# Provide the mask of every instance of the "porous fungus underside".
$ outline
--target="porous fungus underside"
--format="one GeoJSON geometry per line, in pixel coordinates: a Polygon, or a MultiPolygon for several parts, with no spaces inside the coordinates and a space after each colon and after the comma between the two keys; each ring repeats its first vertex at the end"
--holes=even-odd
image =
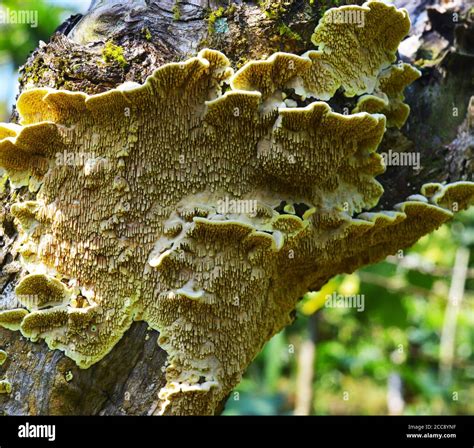
{"type": "Polygon", "coordinates": [[[366,14],[366,28],[344,24],[329,42],[334,24],[325,29],[325,15],[315,34],[320,50],[301,56],[278,53],[266,61],[250,62],[234,74],[225,55],[207,48],[186,62],[163,65],[141,86],[131,84],[95,96],[41,88],[23,92],[17,103],[22,125],[0,125],[0,163],[7,171],[13,186],[25,185],[37,192],[35,201],[14,204],[11,208],[21,227],[22,263],[28,273],[15,289],[23,308],[0,311],[0,324],[33,340],[44,339],[51,349],[61,349],[83,369],[101,360],[135,320],[143,320],[160,333],[159,344],[168,354],[167,383],[160,393],[162,414],[210,414],[237,383],[247,366],[271,336],[289,324],[297,299],[310,288],[319,288],[332,276],[357,269],[413,244],[417,239],[450,219],[455,211],[468,207],[474,196],[474,184],[463,182],[448,185],[430,184],[391,211],[371,212],[384,190],[374,177],[384,171],[382,158],[375,152],[385,132],[385,114],[362,112],[346,116],[332,112],[326,103],[317,100],[306,107],[285,108],[282,90],[295,85],[317,99],[327,99],[340,87],[349,95],[385,95],[381,112],[388,110],[391,99],[401,102],[407,68],[391,66],[398,43],[410,28],[407,13],[376,2],[359,7],[348,8],[366,14]],[[253,203],[252,213],[231,206],[253,203]],[[360,49],[363,44],[364,58],[352,58],[360,49]],[[225,81],[231,86],[224,94],[220,88],[225,81]]]}

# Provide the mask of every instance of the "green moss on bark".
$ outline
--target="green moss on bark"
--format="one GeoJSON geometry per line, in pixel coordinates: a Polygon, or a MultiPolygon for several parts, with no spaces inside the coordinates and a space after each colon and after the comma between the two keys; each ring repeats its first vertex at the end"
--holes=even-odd
{"type": "Polygon", "coordinates": [[[127,66],[128,62],[124,55],[124,51],[123,47],[114,44],[114,43],[110,41],[106,43],[102,53],[103,54],[103,58],[105,62],[115,62],[119,64],[123,68],[127,66]]]}

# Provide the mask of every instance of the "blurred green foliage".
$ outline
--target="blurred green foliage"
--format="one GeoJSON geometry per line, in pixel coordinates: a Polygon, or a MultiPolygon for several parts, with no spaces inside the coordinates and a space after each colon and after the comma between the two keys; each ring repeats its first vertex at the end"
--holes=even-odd
{"type": "Polygon", "coordinates": [[[0,24],[0,121],[7,121],[10,113],[11,104],[14,99],[15,87],[15,80],[18,76],[17,68],[25,63],[30,53],[43,41],[47,42],[58,26],[63,22],[80,7],[84,10],[88,7],[88,1],[76,1],[77,5],[70,4],[62,5],[61,1],[31,0],[0,0],[0,7],[2,14],[2,20],[0,24]],[[30,23],[15,23],[14,16],[18,17],[20,11],[28,11],[30,23]]]}
{"type": "Polygon", "coordinates": [[[0,25],[0,61],[10,60],[17,67],[23,64],[26,60],[30,52],[36,48],[41,40],[48,41],[50,37],[58,26],[71,14],[71,10],[58,4],[52,4],[43,0],[26,1],[22,0],[1,0],[0,7],[6,10],[15,11],[25,10],[37,13],[37,21],[34,25],[27,23],[19,24],[6,22],[0,25]]]}
{"type": "Polygon", "coordinates": [[[316,324],[315,354],[312,405],[309,413],[317,415],[365,415],[388,414],[388,385],[394,375],[401,381],[402,414],[474,414],[474,270],[474,258],[471,254],[468,278],[457,320],[452,376],[447,384],[442,381],[440,369],[440,343],[456,251],[460,245],[470,248],[474,248],[474,209],[460,214],[456,220],[422,239],[411,249],[378,264],[362,269],[355,274],[340,276],[332,280],[318,293],[307,294],[300,303],[295,323],[273,338],[249,368],[238,388],[230,397],[224,415],[253,414],[292,414],[295,408],[298,384],[297,377],[300,361],[298,355],[302,342],[310,337],[309,327],[316,324]],[[362,313],[353,308],[325,308],[325,297],[334,291],[345,296],[360,294],[365,298],[365,308],[362,313]]]}

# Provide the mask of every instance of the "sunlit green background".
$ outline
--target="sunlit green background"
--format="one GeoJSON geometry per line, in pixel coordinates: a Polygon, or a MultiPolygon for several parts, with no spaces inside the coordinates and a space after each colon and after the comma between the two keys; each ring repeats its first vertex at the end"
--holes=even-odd
{"type": "Polygon", "coordinates": [[[17,93],[18,66],[22,65],[26,60],[31,52],[38,46],[41,40],[46,41],[60,24],[70,16],[79,12],[86,12],[91,0],[31,0],[27,1],[17,0],[0,0],[0,8],[6,10],[33,10],[38,12],[38,27],[33,27],[28,24],[19,24],[0,23],[0,120],[4,121],[10,116],[11,106],[17,93]]]}
{"type": "MultiPolygon", "coordinates": [[[[225,415],[247,414],[474,414],[474,269],[474,258],[469,254],[474,242],[474,210],[462,214],[451,224],[424,238],[412,249],[351,275],[337,277],[320,292],[308,294],[300,303],[295,323],[272,339],[250,367],[238,388],[231,394],[225,415]],[[365,310],[361,313],[354,309],[328,308],[324,306],[326,295],[334,292],[344,295],[361,294],[365,300],[365,310]],[[453,283],[453,271],[459,280],[453,283]],[[461,282],[465,272],[466,282],[461,282]]],[[[0,119],[7,120],[16,92],[17,68],[42,39],[46,41],[55,28],[71,14],[87,10],[89,1],[29,1],[3,0],[0,5],[11,8],[33,8],[39,10],[39,27],[34,29],[26,25],[0,25],[0,119]]]]}
{"type": "Polygon", "coordinates": [[[316,414],[320,415],[363,414],[474,414],[474,306],[474,258],[468,254],[474,243],[474,210],[458,215],[457,220],[422,239],[410,250],[350,275],[340,276],[332,281],[319,293],[310,293],[300,302],[296,323],[273,338],[251,366],[237,390],[230,398],[225,414],[316,414]],[[365,310],[361,313],[354,309],[328,308],[324,306],[326,295],[334,291],[346,295],[361,294],[365,299],[365,310]],[[467,270],[465,287],[457,291],[451,286],[454,266],[459,273],[467,270]],[[312,352],[315,360],[311,363],[304,362],[312,352]],[[305,371],[311,380],[301,380],[305,371]]]}

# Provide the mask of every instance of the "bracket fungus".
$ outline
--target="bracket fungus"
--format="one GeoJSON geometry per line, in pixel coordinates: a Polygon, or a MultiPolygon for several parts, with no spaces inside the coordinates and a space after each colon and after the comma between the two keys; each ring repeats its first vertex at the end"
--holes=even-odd
{"type": "Polygon", "coordinates": [[[1,350],[0,351],[0,366],[3,365],[7,358],[7,353],[5,351],[1,350]]]}
{"type": "Polygon", "coordinates": [[[387,119],[387,126],[400,128],[405,124],[410,112],[410,106],[403,102],[404,98],[403,92],[406,87],[421,76],[420,71],[405,62],[392,66],[381,72],[377,80],[373,93],[364,95],[359,98],[357,104],[352,113],[362,112],[377,113],[383,113],[387,119]]]}
{"type": "Polygon", "coordinates": [[[319,49],[302,56],[278,53],[264,61],[250,61],[234,74],[226,55],[208,48],[188,60],[159,67],[144,85],[128,84],[98,95],[41,88],[22,92],[17,104],[22,125],[0,125],[0,162],[16,188],[28,185],[36,199],[10,207],[21,228],[21,256],[26,275],[15,289],[22,308],[0,311],[0,324],[33,340],[44,339],[51,349],[60,349],[84,369],[103,359],[135,320],[143,320],[160,333],[158,343],[168,353],[167,382],[160,392],[161,414],[211,414],[237,383],[248,365],[270,337],[290,323],[296,302],[309,288],[319,289],[335,274],[347,273],[408,247],[470,204],[474,197],[474,183],[427,184],[419,194],[408,198],[393,209],[373,212],[384,190],[375,177],[385,171],[382,158],[376,151],[384,135],[387,119],[400,126],[406,114],[393,111],[403,103],[402,91],[417,73],[410,66],[394,66],[396,48],[409,29],[408,13],[376,1],[360,6],[343,7],[325,14],[313,37],[319,49]],[[333,112],[326,102],[340,87],[347,96],[360,95],[357,114],[343,115],[333,112]],[[364,13],[365,27],[353,23],[340,28],[328,14],[352,12],[364,13]],[[284,90],[291,89],[315,100],[305,107],[286,107],[284,90]],[[67,163],[56,154],[69,155],[77,162],[82,154],[92,155],[83,163],[67,163]],[[362,95],[383,99],[376,111],[370,108],[362,95]],[[252,213],[228,205],[252,203],[252,213]]]}
{"type": "Polygon", "coordinates": [[[0,394],[10,394],[12,391],[12,386],[10,382],[6,379],[2,379],[4,380],[0,380],[0,394]]]}

